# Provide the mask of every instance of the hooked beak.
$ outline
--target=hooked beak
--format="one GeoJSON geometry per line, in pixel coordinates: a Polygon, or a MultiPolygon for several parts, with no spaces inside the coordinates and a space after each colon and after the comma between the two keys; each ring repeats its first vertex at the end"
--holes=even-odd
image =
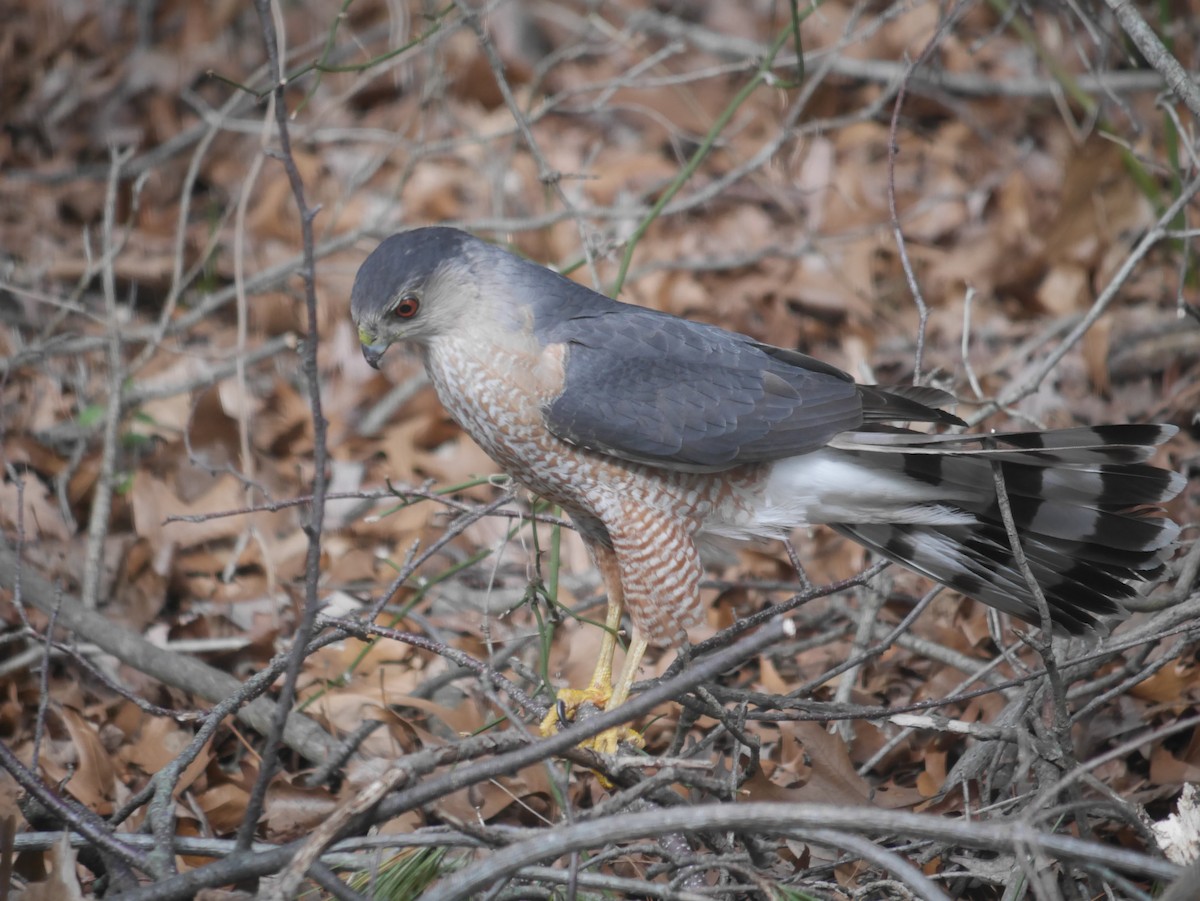
{"type": "Polygon", "coordinates": [[[379,369],[379,363],[382,357],[388,348],[388,344],[373,344],[363,343],[361,346],[362,353],[367,363],[374,369],[379,369]]]}
{"type": "Polygon", "coordinates": [[[390,343],[383,341],[379,341],[371,331],[360,327],[358,333],[362,353],[367,363],[374,369],[379,369],[379,362],[390,343]]]}

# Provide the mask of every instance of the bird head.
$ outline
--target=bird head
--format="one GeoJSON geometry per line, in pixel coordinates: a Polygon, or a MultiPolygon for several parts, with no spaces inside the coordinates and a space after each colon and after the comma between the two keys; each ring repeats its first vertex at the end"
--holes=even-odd
{"type": "Polygon", "coordinates": [[[400,233],[387,238],[368,256],[357,273],[351,294],[351,317],[357,328],[364,358],[375,369],[389,345],[399,341],[426,343],[442,334],[449,334],[469,316],[478,292],[471,277],[470,252],[477,246],[488,246],[464,232],[447,227],[427,227],[400,233]]]}

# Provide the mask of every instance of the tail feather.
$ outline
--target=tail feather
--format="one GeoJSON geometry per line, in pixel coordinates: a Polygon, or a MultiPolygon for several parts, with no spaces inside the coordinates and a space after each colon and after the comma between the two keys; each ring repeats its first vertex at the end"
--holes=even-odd
{"type": "Polygon", "coordinates": [[[841,433],[831,440],[830,446],[860,452],[893,453],[901,449],[908,453],[933,455],[952,454],[959,457],[1008,458],[1033,466],[1090,466],[1115,463],[1137,463],[1146,461],[1158,446],[1178,432],[1177,427],[1163,424],[1146,425],[1118,425],[1065,429],[1042,432],[1010,432],[987,435],[955,434],[930,435],[902,429],[878,426],[868,430],[841,433]]]}
{"type": "MultiPolygon", "coordinates": [[[[874,512],[828,522],[834,529],[883,556],[1026,621],[1039,622],[1038,602],[1017,565],[1009,543],[994,485],[993,465],[1000,467],[1014,522],[1031,570],[1048,603],[1056,628],[1070,634],[1104,632],[1107,620],[1123,611],[1122,602],[1138,595],[1131,583],[1153,579],[1172,555],[1179,528],[1158,506],[1178,494],[1186,482],[1180,475],[1145,464],[1155,446],[1175,434],[1173,426],[1128,425],[980,436],[932,436],[894,431],[858,432],[839,437],[836,447],[850,474],[867,466],[873,474],[886,474],[890,488],[874,512]]],[[[853,478],[843,484],[826,486],[819,499],[830,510],[867,510],[865,499],[854,496],[853,478]]],[[[823,521],[820,502],[811,511],[811,520],[823,521]]]]}
{"type": "MultiPolygon", "coordinates": [[[[1174,496],[1182,490],[1184,479],[1179,474],[1138,463],[1105,463],[1098,465],[1079,464],[1055,468],[1036,461],[1012,458],[1001,460],[1006,490],[1009,496],[1097,506],[1101,509],[1125,509],[1148,503],[1157,503],[1174,496]]],[[[980,457],[958,458],[945,452],[929,455],[893,452],[889,455],[877,455],[873,462],[932,485],[951,485],[967,488],[978,487],[980,457]]]]}

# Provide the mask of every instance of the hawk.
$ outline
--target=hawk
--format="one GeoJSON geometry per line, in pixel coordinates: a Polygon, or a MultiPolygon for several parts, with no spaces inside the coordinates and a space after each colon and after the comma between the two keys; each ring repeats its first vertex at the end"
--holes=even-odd
{"type": "MultiPolygon", "coordinates": [[[[992,468],[999,466],[1025,556],[1044,594],[1056,630],[1073,635],[1102,631],[1135,587],[1160,572],[1180,530],[1157,506],[1182,491],[1183,476],[1147,464],[1154,448],[1177,431],[1169,425],[1112,425],[974,436],[915,432],[895,423],[967,424],[939,408],[954,398],[931,388],[865,386],[830,364],[729,331],[616,301],[460,230],[428,226],[388,237],[366,258],[355,278],[350,308],[367,362],[376,367],[389,345],[404,340],[420,347],[428,374],[445,409],[508,475],[568,513],[598,566],[609,598],[604,642],[590,687],[558,696],[573,708],[587,699],[609,708],[625,701],[647,647],[682,642],[700,618],[701,540],[781,537],[802,524],[824,524],[880,555],[1023,620],[1039,623],[1039,605],[1016,564],[998,503],[992,468]],[[612,660],[623,609],[634,624],[623,669],[613,685],[612,660]]],[[[592,746],[611,752],[624,734],[608,733],[592,746]]]]}

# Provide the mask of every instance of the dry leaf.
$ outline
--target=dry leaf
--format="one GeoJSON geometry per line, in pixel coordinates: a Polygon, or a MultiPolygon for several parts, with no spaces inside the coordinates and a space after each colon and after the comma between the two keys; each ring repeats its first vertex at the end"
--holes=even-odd
{"type": "Polygon", "coordinates": [[[76,874],[76,852],[71,846],[66,832],[51,848],[49,856],[51,873],[48,878],[40,882],[32,883],[14,897],[20,901],[84,901],[85,897],[76,874]]]}
{"type": "Polygon", "coordinates": [[[1181,866],[1188,866],[1200,858],[1200,791],[1195,784],[1190,783],[1185,785],[1177,804],[1177,812],[1150,826],[1158,839],[1163,852],[1168,859],[1181,866]]]}
{"type": "Polygon", "coordinates": [[[0,523],[15,533],[20,522],[26,541],[67,541],[72,534],[47,486],[37,478],[24,476],[20,485],[6,478],[0,482],[0,523]]]}
{"type": "Polygon", "coordinates": [[[74,758],[69,768],[48,755],[42,758],[42,765],[51,781],[57,784],[66,779],[65,788],[80,802],[102,816],[111,813],[116,791],[115,773],[110,755],[93,725],[75,710],[65,706],[57,709],[58,715],[69,736],[74,752],[74,758]]]}

